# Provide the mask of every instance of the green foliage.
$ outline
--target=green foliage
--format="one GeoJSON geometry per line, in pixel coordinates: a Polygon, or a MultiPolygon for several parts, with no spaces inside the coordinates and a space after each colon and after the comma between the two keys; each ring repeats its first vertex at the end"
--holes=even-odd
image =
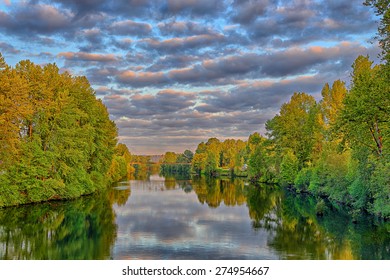
{"type": "Polygon", "coordinates": [[[229,170],[231,176],[235,176],[237,175],[242,176],[245,162],[246,163],[245,159],[247,158],[247,143],[241,140],[227,139],[222,142],[216,138],[210,138],[206,143],[202,142],[199,144],[193,157],[191,163],[193,172],[200,174],[202,173],[211,176],[219,176],[222,169],[225,174],[225,170],[229,170]]]}
{"type": "Polygon", "coordinates": [[[322,199],[320,199],[317,203],[315,207],[315,210],[317,215],[320,216],[324,215],[324,214],[326,210],[326,205],[324,200],[322,199]]]}
{"type": "Polygon", "coordinates": [[[359,56],[353,65],[352,82],[352,87],[345,99],[343,108],[337,122],[336,129],[343,139],[344,143],[351,145],[355,149],[367,149],[371,152],[381,156],[385,156],[389,154],[389,144],[390,130],[389,126],[390,110],[390,82],[386,78],[385,68],[378,66],[372,67],[372,61],[367,57],[359,56]]]}
{"type": "Polygon", "coordinates": [[[375,168],[370,179],[370,186],[372,193],[373,201],[369,211],[374,214],[381,217],[390,217],[390,162],[380,161],[375,168]]]}
{"type": "Polygon", "coordinates": [[[310,185],[312,174],[312,169],[310,168],[304,168],[300,170],[295,178],[294,182],[294,186],[297,192],[307,192],[310,185]]]}
{"type": "Polygon", "coordinates": [[[29,61],[21,61],[13,68],[6,66],[0,72],[0,84],[2,89],[0,93],[0,161],[0,187],[0,206],[28,203],[56,199],[68,199],[91,193],[105,186],[104,177],[96,174],[106,174],[110,167],[116,143],[117,132],[115,124],[110,120],[106,107],[95,97],[94,92],[86,78],[82,77],[73,77],[66,73],[60,73],[56,65],[49,64],[42,67],[29,61]]]}
{"type": "Polygon", "coordinates": [[[324,195],[329,197],[329,198],[338,202],[348,202],[348,185],[351,183],[348,178],[349,167],[351,159],[350,152],[338,153],[335,148],[337,146],[333,143],[328,143],[324,148],[320,158],[316,164],[311,170],[311,176],[309,188],[310,191],[318,195],[324,195]]]}
{"type": "Polygon", "coordinates": [[[177,158],[177,163],[191,163],[194,156],[193,152],[189,150],[185,150],[183,154],[179,154],[177,158]]]}
{"type": "Polygon", "coordinates": [[[295,179],[298,173],[299,164],[298,159],[291,150],[287,150],[287,151],[283,157],[280,167],[280,176],[279,174],[280,180],[280,184],[283,186],[289,186],[293,185],[295,179]]]}
{"type": "Polygon", "coordinates": [[[266,122],[266,128],[268,132],[268,135],[275,144],[275,150],[282,158],[284,149],[289,149],[293,152],[297,159],[299,169],[302,168],[310,162],[317,155],[312,152],[318,150],[318,144],[321,140],[321,135],[319,134],[321,125],[319,116],[320,112],[319,107],[313,97],[304,93],[294,93],[289,102],[282,105],[280,113],[270,120],[266,122]]]}
{"type": "Polygon", "coordinates": [[[273,156],[271,143],[264,138],[263,137],[259,138],[257,137],[253,139],[250,135],[248,142],[249,151],[248,172],[253,182],[254,181],[266,183],[265,182],[271,183],[275,181],[276,176],[275,163],[274,164],[275,157],[273,156]],[[256,139],[256,141],[252,140],[256,139]]]}
{"type": "MultiPolygon", "coordinates": [[[[0,259],[10,260],[15,259],[22,260],[26,259],[43,260],[86,260],[107,259],[116,237],[116,230],[115,215],[107,195],[96,194],[92,196],[85,197],[63,203],[42,203],[38,205],[26,205],[1,209],[0,214],[0,242],[2,249],[0,253],[0,259]]],[[[46,180],[53,184],[55,180],[46,180]]]]}
{"type": "Polygon", "coordinates": [[[177,154],[173,152],[166,152],[163,158],[162,159],[162,163],[160,166],[160,173],[165,176],[179,176],[182,178],[188,178],[190,177],[191,169],[191,162],[194,156],[192,152],[188,150],[186,150],[181,154],[177,154]]]}
{"type": "Polygon", "coordinates": [[[327,130],[336,123],[337,118],[341,110],[344,106],[343,102],[347,93],[347,90],[343,81],[338,80],[333,83],[332,88],[326,83],[321,92],[322,98],[320,102],[320,106],[325,130],[327,130]]]}
{"type": "Polygon", "coordinates": [[[378,36],[381,48],[382,48],[383,52],[382,51],[383,58],[389,65],[390,61],[390,5],[388,0],[366,0],[364,3],[365,5],[374,7],[377,15],[381,17],[380,22],[378,28],[378,36]]]}
{"type": "Polygon", "coordinates": [[[163,163],[168,164],[173,164],[177,162],[177,157],[176,153],[172,152],[166,152],[163,158],[163,163]]]}

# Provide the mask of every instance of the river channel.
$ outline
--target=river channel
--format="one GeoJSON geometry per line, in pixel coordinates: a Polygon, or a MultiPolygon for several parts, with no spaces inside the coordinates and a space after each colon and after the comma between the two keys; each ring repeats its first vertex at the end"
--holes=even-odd
{"type": "Polygon", "coordinates": [[[178,180],[174,178],[152,175],[140,180],[131,180],[120,182],[103,193],[91,195],[70,201],[59,201],[0,209],[0,259],[60,259],[64,260],[105,259],[154,259],[163,260],[186,259],[367,259],[390,259],[390,226],[371,217],[361,217],[355,222],[342,207],[327,205],[324,216],[317,216],[315,210],[316,200],[310,196],[298,195],[274,186],[267,185],[255,186],[241,179],[220,179],[192,178],[192,180],[178,180]]]}

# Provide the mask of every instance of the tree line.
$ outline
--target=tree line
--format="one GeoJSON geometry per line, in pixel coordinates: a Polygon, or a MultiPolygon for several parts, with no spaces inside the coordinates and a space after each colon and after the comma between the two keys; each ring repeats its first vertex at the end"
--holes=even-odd
{"type": "Polygon", "coordinates": [[[390,158],[389,147],[390,131],[389,127],[390,113],[390,77],[388,69],[384,64],[373,66],[373,62],[366,56],[358,56],[353,65],[351,88],[347,89],[343,81],[337,80],[331,85],[325,84],[321,92],[322,98],[318,103],[312,96],[302,92],[294,93],[289,102],[282,105],[278,114],[266,123],[266,136],[256,133],[251,134],[247,141],[228,139],[222,142],[216,138],[210,138],[206,143],[202,142],[198,145],[192,161],[192,168],[194,172],[211,176],[219,176],[222,169],[228,169],[233,176],[239,174],[247,167],[247,174],[253,182],[276,183],[300,192],[307,192],[320,197],[326,197],[335,202],[352,206],[354,214],[364,211],[386,218],[390,218],[390,158]]]}
{"type": "Polygon", "coordinates": [[[113,121],[109,120],[109,115],[106,108],[101,101],[96,98],[94,91],[85,77],[73,76],[66,72],[61,74],[56,64],[48,64],[44,66],[37,65],[27,60],[21,61],[14,67],[8,66],[0,52],[0,207],[56,199],[69,199],[94,192],[126,175],[130,168],[127,163],[131,155],[124,145],[117,145],[117,129],[113,121]]]}

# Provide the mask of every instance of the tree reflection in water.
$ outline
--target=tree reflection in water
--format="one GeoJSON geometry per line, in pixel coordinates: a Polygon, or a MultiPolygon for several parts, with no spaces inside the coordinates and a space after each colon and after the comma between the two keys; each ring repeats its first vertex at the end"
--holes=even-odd
{"type": "Polygon", "coordinates": [[[184,258],[191,257],[224,258],[238,255],[227,244],[231,244],[245,251],[240,252],[243,258],[261,256],[284,259],[390,259],[390,224],[376,221],[369,217],[361,217],[356,225],[345,211],[328,205],[322,218],[316,215],[316,201],[312,196],[296,195],[274,185],[266,185],[254,186],[240,179],[222,179],[195,177],[190,180],[172,175],[161,177],[142,174],[142,181],[122,182],[102,193],[85,197],[72,201],[47,203],[0,209],[0,259],[106,259],[118,257],[127,257],[126,252],[138,253],[140,248],[148,249],[148,257],[155,258],[170,256],[178,256],[175,241],[188,250],[180,255],[184,258]],[[146,201],[131,200],[130,182],[137,182],[136,194],[146,201]],[[139,244],[137,240],[146,236],[154,236],[150,241],[156,245],[139,244]],[[206,253],[203,246],[205,233],[209,236],[216,236],[208,240],[206,253]],[[167,242],[156,237],[175,237],[167,242]],[[166,229],[157,226],[162,220],[165,224],[166,229]],[[117,214],[120,219],[116,218],[115,210],[125,209],[117,214]],[[188,249],[187,241],[196,247],[188,249]],[[160,213],[170,213],[168,218],[160,213]],[[225,230],[235,230],[230,235],[225,230]],[[156,205],[148,205],[152,199],[156,205]],[[165,205],[169,205],[169,209],[161,209],[165,205]],[[119,250],[121,254],[115,254],[114,250],[119,250]],[[158,217],[159,221],[148,220],[158,217]],[[139,205],[142,209],[137,209],[134,205],[139,205]],[[133,246],[124,249],[120,246],[133,246]],[[172,229],[173,221],[177,226],[172,229]],[[259,252],[263,248],[267,253],[259,252]],[[185,231],[184,237],[179,233],[185,231]]]}
{"type": "Polygon", "coordinates": [[[128,198],[131,192],[127,191],[116,192],[111,191],[77,199],[73,201],[59,202],[54,202],[0,209],[0,259],[47,259],[75,260],[80,259],[109,259],[111,248],[115,241],[117,225],[115,223],[115,215],[112,207],[113,203],[123,204],[128,198]]]}

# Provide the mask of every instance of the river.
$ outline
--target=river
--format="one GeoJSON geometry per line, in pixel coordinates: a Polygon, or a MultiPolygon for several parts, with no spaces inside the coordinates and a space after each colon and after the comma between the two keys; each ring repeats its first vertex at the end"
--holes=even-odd
{"type": "Polygon", "coordinates": [[[122,181],[105,192],[69,201],[59,201],[0,209],[0,259],[73,259],[157,259],[162,260],[189,259],[390,259],[390,225],[377,221],[371,217],[360,217],[356,224],[342,207],[327,205],[323,216],[317,217],[315,209],[316,201],[311,196],[297,195],[272,185],[254,186],[241,179],[220,179],[194,178],[190,180],[178,180],[173,177],[163,177],[156,174],[139,180],[122,181]]]}

